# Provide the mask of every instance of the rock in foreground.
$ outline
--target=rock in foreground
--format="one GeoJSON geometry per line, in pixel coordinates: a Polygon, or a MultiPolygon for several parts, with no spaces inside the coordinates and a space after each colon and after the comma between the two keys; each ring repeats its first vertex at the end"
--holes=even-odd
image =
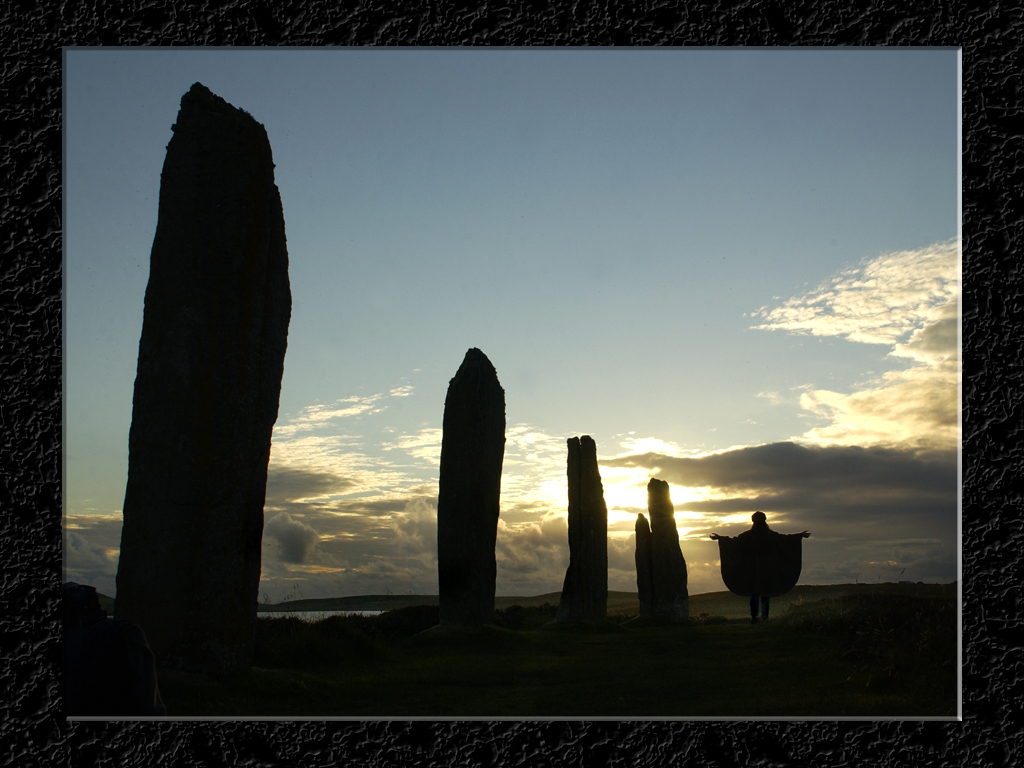
{"type": "Polygon", "coordinates": [[[607,509],[603,496],[603,488],[597,462],[595,441],[589,436],[568,439],[567,477],[568,481],[568,537],[570,561],[565,577],[557,615],[557,621],[605,621],[607,612],[607,509]]]}
{"type": "Polygon", "coordinates": [[[654,592],[653,579],[653,566],[651,536],[651,529],[645,516],[639,512],[635,526],[636,547],[635,558],[639,604],[639,615],[644,616],[653,614],[653,596],[654,592]]]}
{"type": "Polygon", "coordinates": [[[648,486],[648,505],[651,531],[652,595],[652,614],[674,618],[688,618],[687,568],[680,547],[668,483],[652,477],[648,486]]]}
{"type": "Polygon", "coordinates": [[[471,348],[467,353],[454,378],[450,380],[444,408],[437,519],[440,626],[489,624],[493,618],[496,572],[495,548],[505,436],[505,406],[504,393],[492,364],[479,349],[471,348]]]}
{"type": "Polygon", "coordinates": [[[141,625],[160,665],[203,673],[226,674],[251,664],[259,579],[264,500],[272,428],[276,421],[291,305],[284,223],[269,140],[262,125],[197,83],[183,97],[161,175],[158,221],[152,248],[129,439],[129,463],[117,581],[116,616],[141,625]]]}

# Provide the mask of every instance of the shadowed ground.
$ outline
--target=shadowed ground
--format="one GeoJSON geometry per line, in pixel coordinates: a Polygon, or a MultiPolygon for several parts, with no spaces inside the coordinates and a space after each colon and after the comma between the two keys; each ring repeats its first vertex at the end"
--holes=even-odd
{"type": "Polygon", "coordinates": [[[612,717],[733,716],[889,717],[955,716],[957,703],[956,585],[843,585],[835,587],[798,587],[787,611],[765,624],[738,623],[704,610],[720,600],[742,616],[746,601],[735,596],[694,596],[689,620],[675,624],[629,628],[622,614],[601,630],[559,631],[544,626],[554,618],[555,604],[497,610],[495,620],[507,626],[488,626],[450,635],[418,634],[436,620],[436,607],[418,606],[375,617],[337,617],[310,625],[291,618],[258,621],[256,667],[220,683],[178,673],[161,673],[160,686],[170,715],[361,716],[379,718],[410,716],[612,717]],[[815,590],[832,596],[807,600],[815,590]]]}

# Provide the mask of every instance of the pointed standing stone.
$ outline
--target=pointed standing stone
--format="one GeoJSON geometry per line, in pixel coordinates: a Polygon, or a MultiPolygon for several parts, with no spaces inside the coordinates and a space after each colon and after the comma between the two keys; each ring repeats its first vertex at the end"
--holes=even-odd
{"type": "Polygon", "coordinates": [[[142,626],[159,664],[203,673],[226,674],[251,664],[259,582],[264,499],[272,428],[276,422],[291,306],[284,222],[270,145],[263,125],[197,83],[183,97],[161,175],[158,219],[146,292],[129,442],[129,461],[118,572],[115,615],[142,626]]]}
{"type": "Polygon", "coordinates": [[[557,621],[605,621],[607,610],[607,509],[603,496],[603,488],[597,462],[595,441],[589,436],[568,439],[567,475],[568,479],[568,536],[570,559],[564,582],[557,614],[557,621]]]}
{"type": "Polygon", "coordinates": [[[491,363],[479,349],[471,348],[467,353],[455,377],[450,380],[445,403],[440,464],[437,521],[440,624],[445,625],[476,625],[490,623],[493,618],[496,572],[495,547],[499,509],[501,476],[505,438],[505,406],[504,393],[491,363]]]}
{"type": "Polygon", "coordinates": [[[652,477],[648,486],[648,506],[651,523],[651,535],[653,598],[653,614],[681,618],[688,618],[687,571],[685,561],[681,552],[668,483],[652,477]]]}
{"type": "Polygon", "coordinates": [[[638,597],[640,606],[639,615],[643,616],[653,614],[653,596],[654,592],[651,529],[645,516],[639,512],[635,527],[636,544],[635,559],[637,574],[638,597]]]}

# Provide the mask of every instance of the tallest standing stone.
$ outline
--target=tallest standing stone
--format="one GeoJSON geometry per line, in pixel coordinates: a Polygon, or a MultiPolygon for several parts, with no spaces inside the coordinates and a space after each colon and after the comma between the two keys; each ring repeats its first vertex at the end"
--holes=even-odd
{"type": "Polygon", "coordinates": [[[440,463],[437,526],[440,624],[469,626],[490,623],[493,617],[496,576],[495,547],[505,435],[505,399],[493,365],[479,349],[471,348],[467,353],[455,376],[450,381],[445,403],[440,463]]]}
{"type": "Polygon", "coordinates": [[[222,675],[251,664],[259,579],[264,500],[272,429],[277,415],[291,304],[284,222],[270,145],[263,125],[197,83],[183,97],[162,171],[157,226],[152,250],[134,395],[115,613],[142,626],[160,665],[222,675]]]}

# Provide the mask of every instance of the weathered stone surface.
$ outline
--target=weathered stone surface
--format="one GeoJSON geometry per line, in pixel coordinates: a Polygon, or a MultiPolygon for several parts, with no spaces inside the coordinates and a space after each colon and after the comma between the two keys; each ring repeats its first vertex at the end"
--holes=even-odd
{"type": "Polygon", "coordinates": [[[653,596],[654,592],[651,530],[646,517],[639,512],[635,528],[636,544],[635,559],[637,574],[637,582],[639,602],[640,606],[639,611],[641,616],[651,615],[653,611],[653,596]]]}
{"type": "Polygon", "coordinates": [[[568,536],[570,560],[565,577],[557,614],[557,621],[602,621],[606,619],[607,607],[607,509],[603,496],[603,488],[598,468],[595,441],[589,436],[568,439],[567,475],[568,479],[568,536]]]}
{"type": "Polygon", "coordinates": [[[152,249],[129,437],[129,463],[117,580],[116,615],[141,625],[160,665],[222,675],[251,664],[259,578],[264,499],[272,428],[277,416],[291,304],[284,222],[270,145],[264,127],[196,82],[183,98],[162,171],[157,228],[152,249]]]}
{"type": "Polygon", "coordinates": [[[450,380],[444,409],[437,519],[440,626],[487,624],[493,619],[496,572],[495,548],[505,436],[505,406],[504,393],[492,364],[479,349],[471,348],[467,353],[455,377],[450,380]]]}
{"type": "Polygon", "coordinates": [[[688,618],[687,571],[685,561],[681,552],[668,483],[652,477],[648,486],[648,506],[651,530],[652,574],[653,589],[652,610],[653,614],[679,618],[688,618]]]}

